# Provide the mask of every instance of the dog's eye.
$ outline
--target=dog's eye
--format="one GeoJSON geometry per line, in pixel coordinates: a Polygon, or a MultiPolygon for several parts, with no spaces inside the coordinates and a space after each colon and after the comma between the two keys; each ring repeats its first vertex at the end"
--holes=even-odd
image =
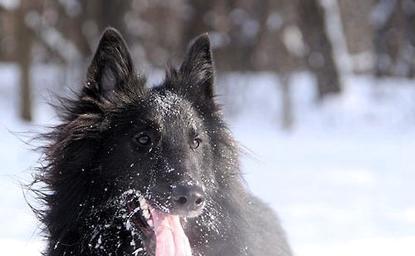
{"type": "Polygon", "coordinates": [[[140,133],[135,136],[134,135],[134,140],[138,145],[143,146],[150,146],[152,144],[152,140],[150,136],[147,134],[143,132],[141,133],[140,133]]]}
{"type": "Polygon", "coordinates": [[[193,149],[197,149],[200,145],[201,143],[201,139],[199,138],[194,138],[192,142],[191,143],[190,147],[193,149]]]}

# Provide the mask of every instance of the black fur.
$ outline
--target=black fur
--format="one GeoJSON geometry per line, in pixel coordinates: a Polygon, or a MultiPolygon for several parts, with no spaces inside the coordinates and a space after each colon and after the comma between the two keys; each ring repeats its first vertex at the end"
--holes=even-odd
{"type": "Polygon", "coordinates": [[[206,34],[199,36],[191,45],[183,63],[178,69],[170,68],[163,83],[151,89],[145,87],[145,79],[135,73],[131,57],[123,39],[114,29],[107,29],[103,35],[88,71],[87,81],[77,98],[64,100],[59,112],[63,121],[45,136],[50,141],[45,147],[44,165],[38,173],[36,183],[45,184],[45,190],[39,191],[46,209],[38,212],[45,229],[49,245],[44,255],[154,255],[154,244],[151,237],[142,230],[133,227],[125,205],[135,193],[143,194],[157,209],[183,216],[183,225],[191,244],[193,255],[222,255],[226,256],[243,255],[266,255],[289,256],[291,253],[277,219],[272,211],[248,192],[239,170],[238,148],[222,118],[218,106],[214,100],[214,70],[209,40],[206,34]],[[206,206],[199,212],[188,216],[177,208],[171,200],[171,185],[186,184],[190,182],[204,188],[206,206]],[[151,140],[149,145],[138,144],[137,139],[139,135],[151,140]]]}

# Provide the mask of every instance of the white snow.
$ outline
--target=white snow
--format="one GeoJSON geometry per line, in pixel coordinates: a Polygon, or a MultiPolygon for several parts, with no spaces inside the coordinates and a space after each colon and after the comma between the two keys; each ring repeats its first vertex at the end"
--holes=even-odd
{"type": "MultiPolygon", "coordinates": [[[[391,256],[415,256],[415,185],[414,159],[415,145],[415,81],[392,79],[378,81],[368,76],[347,77],[344,94],[330,99],[319,105],[314,104],[313,79],[307,74],[296,74],[292,80],[293,88],[295,130],[290,132],[280,131],[278,122],[280,114],[280,93],[276,76],[269,74],[231,74],[220,80],[227,82],[231,95],[222,99],[228,106],[227,112],[234,134],[244,147],[243,160],[243,170],[252,191],[276,209],[287,232],[292,247],[296,256],[391,256]]],[[[55,120],[55,116],[45,104],[48,94],[46,88],[55,88],[59,77],[53,69],[41,67],[32,74],[35,85],[35,123],[29,124],[18,120],[17,71],[14,66],[0,65],[0,170],[0,221],[0,254],[11,256],[39,256],[44,244],[39,234],[39,225],[25,202],[20,184],[29,181],[32,171],[29,167],[36,165],[38,154],[22,141],[33,135],[33,131],[38,131],[55,120]]]]}

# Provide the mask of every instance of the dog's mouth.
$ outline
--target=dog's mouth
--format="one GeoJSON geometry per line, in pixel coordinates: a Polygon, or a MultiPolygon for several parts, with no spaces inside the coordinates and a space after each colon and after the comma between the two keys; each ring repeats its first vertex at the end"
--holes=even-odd
{"type": "Polygon", "coordinates": [[[141,230],[148,240],[144,243],[146,248],[143,248],[149,253],[155,253],[155,256],[191,256],[191,249],[189,241],[184,231],[180,220],[180,216],[166,213],[159,210],[152,206],[149,201],[145,199],[145,197],[136,193],[127,197],[127,208],[131,224],[137,229],[141,230]],[[155,250],[154,247],[154,241],[155,243],[155,250]]]}
{"type": "Polygon", "coordinates": [[[135,228],[138,228],[143,231],[146,235],[150,235],[154,227],[154,223],[151,214],[150,210],[149,205],[142,195],[130,195],[127,199],[127,209],[129,216],[128,216],[135,228]]]}

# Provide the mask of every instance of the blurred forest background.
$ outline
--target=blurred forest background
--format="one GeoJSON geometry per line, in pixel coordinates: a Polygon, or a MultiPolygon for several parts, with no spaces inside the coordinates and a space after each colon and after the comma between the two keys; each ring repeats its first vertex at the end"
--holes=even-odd
{"type": "Polygon", "coordinates": [[[350,74],[370,74],[379,77],[404,77],[413,78],[415,74],[415,2],[411,0],[215,0],[211,1],[199,0],[122,0],[0,0],[0,62],[17,63],[20,71],[20,103],[20,117],[26,120],[32,120],[32,88],[30,76],[32,67],[39,64],[50,64],[62,71],[61,88],[83,80],[85,71],[103,28],[110,26],[117,28],[125,36],[140,70],[151,70],[164,67],[166,62],[176,63],[192,38],[203,32],[209,32],[214,48],[214,53],[219,74],[226,72],[238,72],[267,71],[277,74],[281,88],[281,99],[277,99],[282,105],[281,125],[287,129],[293,125],[290,78],[293,73],[305,70],[311,72],[316,82],[316,104],[328,96],[342,93],[344,77],[350,74]]]}
{"type": "Polygon", "coordinates": [[[108,26],[118,28],[126,39],[139,72],[149,75],[149,86],[163,80],[165,63],[179,64],[189,41],[200,33],[208,32],[212,42],[217,71],[218,98],[224,105],[225,116],[235,137],[242,145],[241,169],[252,191],[278,212],[295,254],[299,256],[391,256],[415,256],[415,171],[415,0],[131,0],[0,0],[0,225],[0,254],[11,256],[39,256],[44,246],[39,225],[22,195],[21,182],[29,183],[41,154],[25,143],[58,121],[48,102],[55,102],[55,95],[71,95],[84,84],[87,67],[103,30],[108,26]]]}

